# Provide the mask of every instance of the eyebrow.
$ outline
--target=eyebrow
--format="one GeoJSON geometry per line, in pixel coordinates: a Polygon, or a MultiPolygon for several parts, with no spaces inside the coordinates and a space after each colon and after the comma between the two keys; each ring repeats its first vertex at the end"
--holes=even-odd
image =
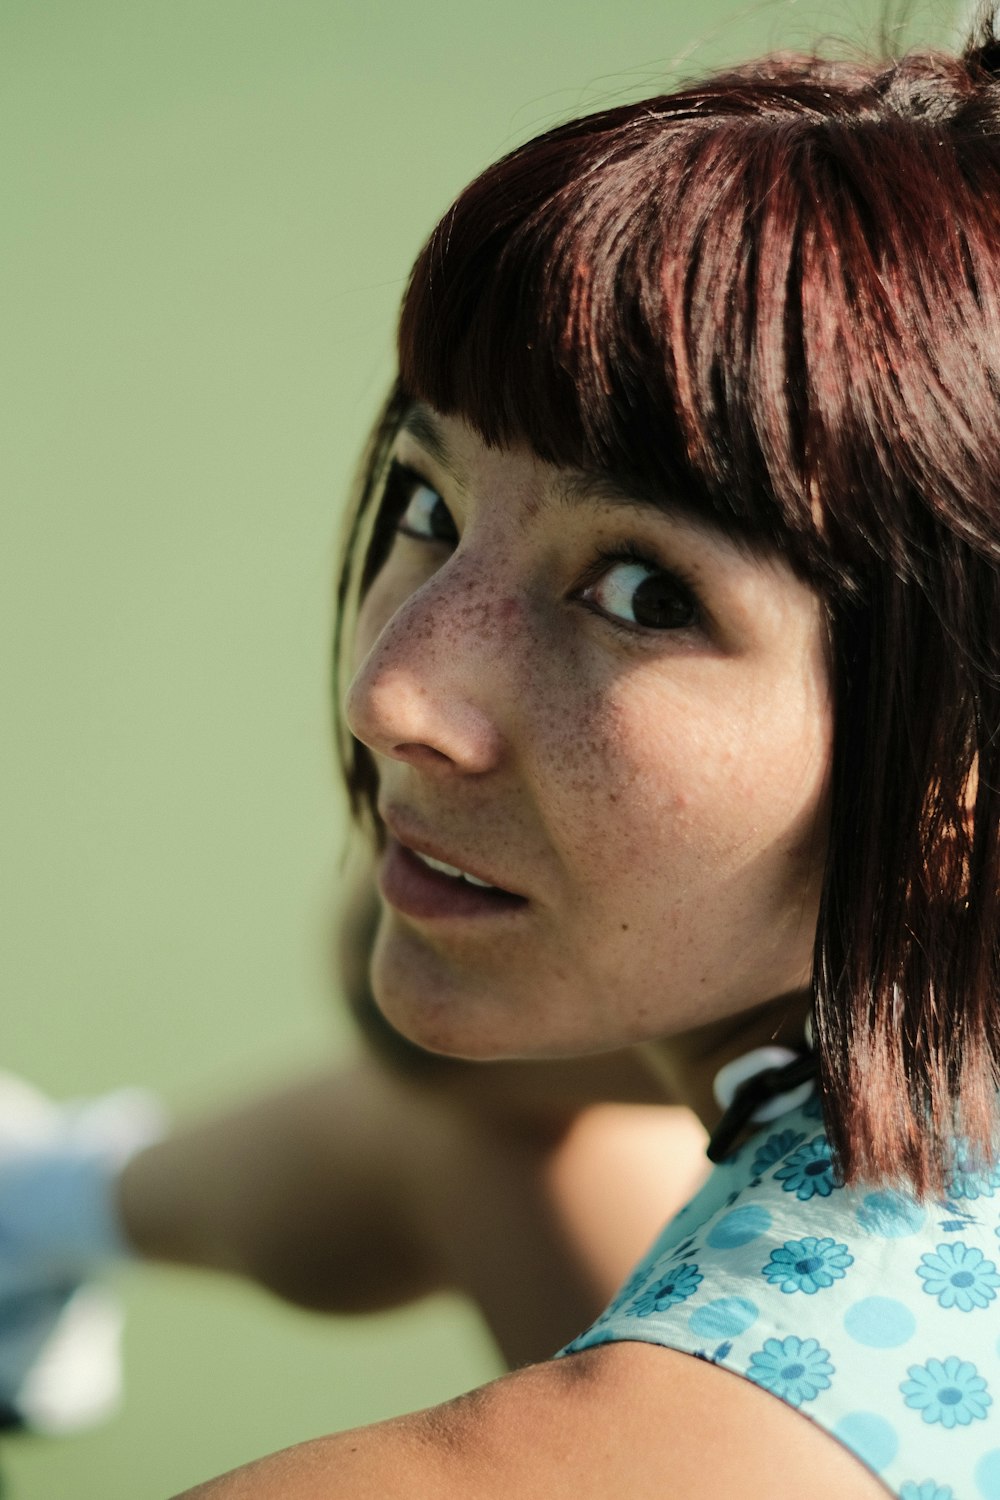
{"type": "Polygon", "coordinates": [[[460,476],[438,421],[426,405],[419,401],[411,404],[400,425],[400,430],[408,433],[429,453],[452,480],[459,484],[460,476]]]}
{"type": "MultiPolygon", "coordinates": [[[[669,513],[674,508],[648,495],[626,487],[611,475],[595,471],[569,471],[555,487],[555,498],[560,504],[572,507],[579,504],[596,503],[669,513]]],[[[443,431],[433,412],[423,402],[415,401],[406,412],[399,428],[414,438],[457,483],[461,479],[443,431]]]]}
{"type": "MultiPolygon", "coordinates": [[[[603,505],[665,517],[687,525],[707,538],[730,544],[737,551],[751,558],[771,550],[748,535],[730,531],[692,507],[654,495],[640,483],[632,486],[616,479],[611,473],[597,470],[571,470],[563,474],[553,491],[556,502],[568,508],[589,504],[603,505]]],[[[461,485],[462,477],[434,412],[423,402],[414,400],[401,421],[400,430],[408,433],[429,453],[454,482],[461,485]]]]}
{"type": "MultiPolygon", "coordinates": [[[[640,486],[630,487],[618,480],[611,474],[598,471],[572,471],[561,479],[556,487],[556,497],[560,503],[570,507],[581,504],[596,503],[631,509],[652,510],[661,515],[685,517],[689,514],[683,506],[654,497],[640,486]]],[[[698,517],[692,515],[691,519],[697,523],[698,517]]]]}
{"type": "MultiPolygon", "coordinates": [[[[659,502],[628,489],[608,474],[584,471],[572,471],[564,476],[555,488],[555,496],[559,503],[569,506],[596,502],[633,508],[654,509],[660,513],[669,508],[659,502]]],[[[401,423],[401,429],[413,437],[453,479],[458,480],[457,468],[440,425],[434,414],[424,403],[416,401],[408,409],[401,423]]]]}
{"type": "Polygon", "coordinates": [[[603,505],[647,515],[652,513],[694,533],[706,543],[752,563],[764,562],[781,553],[766,536],[734,526],[728,527],[712,516],[681,500],[663,497],[637,481],[634,488],[605,471],[570,471],[555,489],[558,502],[571,507],[578,504],[603,505]]]}

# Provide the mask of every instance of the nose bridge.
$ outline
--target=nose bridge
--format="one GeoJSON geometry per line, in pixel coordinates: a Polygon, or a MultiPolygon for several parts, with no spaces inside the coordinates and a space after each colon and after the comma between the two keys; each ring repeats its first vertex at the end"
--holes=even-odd
{"type": "Polygon", "coordinates": [[[478,556],[470,552],[456,553],[409,601],[424,620],[429,639],[440,636],[450,652],[461,647],[475,653],[491,654],[499,641],[498,618],[505,610],[503,567],[494,554],[487,554],[484,547],[478,556]]]}
{"type": "Polygon", "coordinates": [[[359,667],[347,695],[346,715],[353,733],[375,750],[407,758],[412,747],[429,747],[464,769],[483,770],[496,763],[502,751],[502,707],[504,699],[504,660],[513,656],[512,628],[518,609],[512,595],[503,593],[500,570],[457,553],[400,604],[383,627],[359,667]]]}

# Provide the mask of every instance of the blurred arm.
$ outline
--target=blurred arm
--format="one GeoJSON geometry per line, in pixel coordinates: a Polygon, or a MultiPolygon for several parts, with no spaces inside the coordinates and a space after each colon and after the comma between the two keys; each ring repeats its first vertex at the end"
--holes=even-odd
{"type": "Polygon", "coordinates": [[[119,1186],[125,1234],[143,1256],[238,1273],[293,1301],[328,1312],[356,1312],[399,1304],[445,1286],[463,1291],[479,1304],[511,1364],[549,1355],[596,1314],[658,1229],[697,1185],[703,1172],[702,1131],[686,1110],[644,1105],[598,1105],[535,1109],[522,1088],[505,1107],[498,1079],[477,1100],[391,1071],[374,1059],[351,1070],[314,1079],[182,1131],[141,1153],[127,1165],[119,1186]]]}

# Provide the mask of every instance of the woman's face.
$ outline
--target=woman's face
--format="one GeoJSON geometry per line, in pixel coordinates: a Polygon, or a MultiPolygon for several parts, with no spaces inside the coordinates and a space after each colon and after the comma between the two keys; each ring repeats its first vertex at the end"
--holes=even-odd
{"type": "Polygon", "coordinates": [[[378,872],[383,908],[373,959],[374,994],[391,1023],[428,1049],[471,1058],[569,1055],[651,1040],[736,1014],[808,985],[826,836],[831,709],[820,602],[780,557],[756,557],[707,524],[639,501],[598,478],[548,465],[523,446],[489,449],[465,423],[416,407],[396,440],[390,485],[402,504],[398,533],[361,609],[347,722],[374,755],[388,844],[378,872]],[[431,867],[428,858],[483,882],[431,867]]]}

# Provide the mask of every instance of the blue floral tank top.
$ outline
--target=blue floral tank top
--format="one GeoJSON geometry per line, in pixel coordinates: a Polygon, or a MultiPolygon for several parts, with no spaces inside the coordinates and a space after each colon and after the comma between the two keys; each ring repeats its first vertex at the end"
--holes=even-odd
{"type": "Polygon", "coordinates": [[[808,1416],[858,1456],[900,1500],[1000,1500],[1000,1168],[977,1170],[960,1155],[944,1201],[920,1203],[900,1192],[842,1188],[836,1178],[816,1096],[766,1127],[713,1172],[699,1194],[672,1220],[604,1313],[561,1353],[567,1354],[612,1341],[644,1341],[683,1351],[739,1374],[808,1416]]]}

